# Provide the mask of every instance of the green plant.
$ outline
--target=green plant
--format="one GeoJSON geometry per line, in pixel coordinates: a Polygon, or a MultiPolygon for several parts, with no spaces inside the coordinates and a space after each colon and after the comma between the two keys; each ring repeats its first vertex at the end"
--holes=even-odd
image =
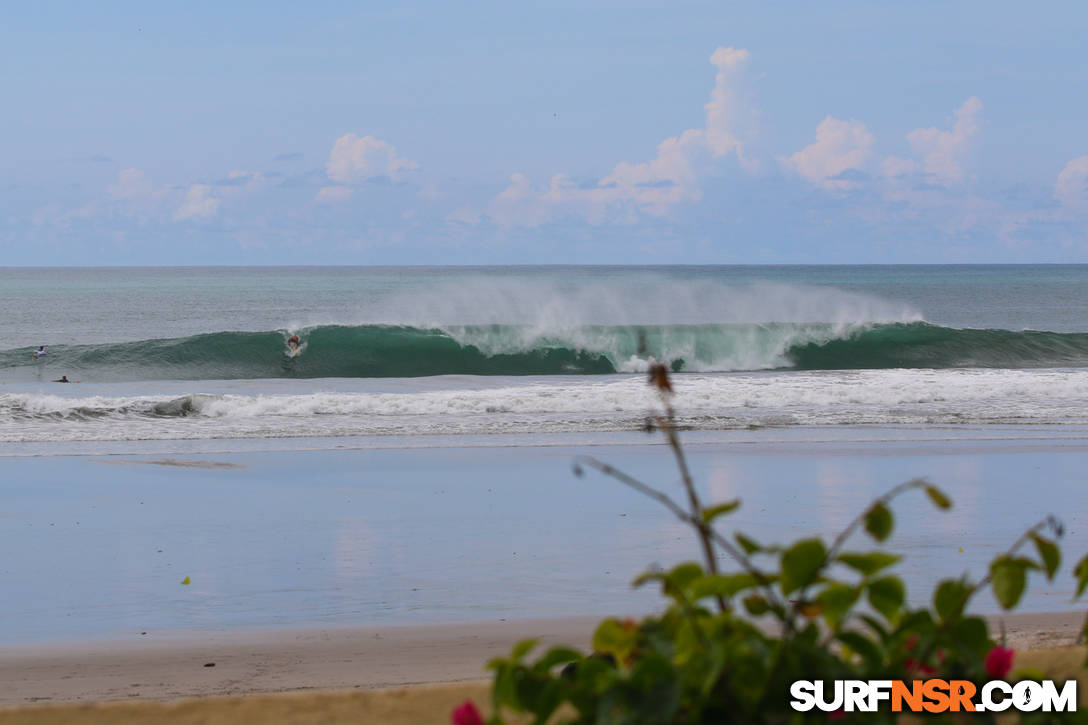
{"type": "MultiPolygon", "coordinates": [[[[1051,580],[1060,568],[1062,525],[1052,517],[1035,524],[992,562],[988,574],[980,580],[951,579],[938,582],[930,606],[908,607],[905,584],[891,570],[902,557],[879,549],[865,551],[845,550],[851,535],[861,528],[877,543],[886,541],[894,529],[893,500],[911,491],[922,491],[938,510],[952,505],[944,492],[923,479],[900,484],[878,498],[829,543],[820,538],[806,538],[784,546],[765,544],[739,532],[727,537],[719,531],[720,523],[740,506],[739,500],[705,505],[699,497],[678,438],[668,370],[654,364],[649,379],[660,395],[663,410],[647,426],[664,434],[679,468],[686,504],[597,459],[581,458],[575,464],[576,475],[591,467],[660,502],[695,531],[703,557],[702,563],[685,562],[669,570],[645,572],[634,581],[635,586],[658,583],[669,604],[661,615],[638,620],[605,619],[595,631],[591,655],[566,647],[553,648],[531,660],[535,640],[521,641],[508,657],[492,660],[494,723],[501,723],[503,711],[529,714],[533,722],[617,723],[795,723],[827,720],[823,711],[795,712],[790,707],[790,685],[797,680],[911,680],[935,677],[979,682],[1005,676],[1013,654],[992,640],[985,620],[967,612],[972,598],[989,586],[1002,607],[1014,609],[1026,588],[1029,572],[1038,571],[1051,580]],[[719,571],[719,558],[722,554],[736,566],[733,571],[719,571]]],[[[873,713],[836,713],[851,721],[895,722],[899,714],[885,711],[873,713]]],[[[1077,565],[1078,597],[1088,585],[1088,556],[1077,565]]],[[[992,721],[993,713],[969,715],[974,723],[992,721]]],[[[1024,720],[1054,718],[1052,714],[1034,713],[1024,720]]]]}

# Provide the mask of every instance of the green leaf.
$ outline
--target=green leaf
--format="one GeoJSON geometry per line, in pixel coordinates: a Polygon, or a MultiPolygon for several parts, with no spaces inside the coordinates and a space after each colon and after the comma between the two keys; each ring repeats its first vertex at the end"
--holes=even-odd
{"type": "Polygon", "coordinates": [[[933,485],[925,485],[925,492],[933,504],[939,508],[945,510],[949,509],[952,505],[951,500],[943,492],[933,485]]]}
{"type": "Polygon", "coordinates": [[[886,642],[889,636],[889,632],[878,619],[869,615],[863,614],[859,615],[861,620],[865,622],[868,626],[879,638],[881,642],[886,642]]]}
{"type": "Polygon", "coordinates": [[[533,668],[540,672],[547,672],[557,665],[570,663],[582,659],[583,655],[576,650],[566,647],[556,647],[549,650],[534,664],[533,668]]]}
{"type": "Polygon", "coordinates": [[[699,564],[691,562],[686,562],[674,567],[667,575],[665,580],[666,584],[666,593],[676,596],[686,594],[691,584],[697,580],[704,576],[704,570],[699,564]]]}
{"type": "Polygon", "coordinates": [[[639,628],[632,622],[625,623],[613,618],[602,620],[594,634],[592,643],[594,651],[606,654],[612,654],[619,662],[635,647],[639,634],[639,628]]]}
{"type": "Polygon", "coordinates": [[[1088,554],[1080,560],[1074,569],[1074,574],[1077,578],[1077,586],[1075,598],[1079,598],[1083,593],[1088,584],[1088,554]]]}
{"type": "Polygon", "coordinates": [[[865,527],[867,532],[878,542],[883,541],[889,536],[893,528],[894,520],[891,511],[882,503],[876,503],[865,515],[865,527]]]}
{"type": "Polygon", "coordinates": [[[869,604],[889,621],[893,622],[904,603],[906,594],[903,582],[898,577],[888,576],[870,582],[867,587],[869,604]]]}
{"type": "Polygon", "coordinates": [[[762,550],[762,546],[752,539],[738,532],[734,534],[734,537],[737,542],[745,552],[749,556],[762,550]]]}
{"type": "Polygon", "coordinates": [[[712,596],[719,596],[729,599],[741,591],[759,586],[764,582],[751,573],[744,572],[730,575],[705,575],[694,581],[691,585],[689,590],[691,599],[695,601],[712,596]]]}
{"type": "Polygon", "coordinates": [[[639,587],[651,581],[660,581],[664,586],[667,582],[667,576],[666,572],[653,570],[644,572],[636,577],[632,582],[632,587],[639,587]]]}
{"type": "Polygon", "coordinates": [[[827,552],[822,540],[815,538],[799,540],[786,550],[781,557],[781,576],[780,583],[783,593],[787,595],[796,590],[811,583],[816,577],[825,560],[827,552]]]}
{"type": "Polygon", "coordinates": [[[519,661],[535,647],[538,641],[536,638],[530,638],[519,641],[514,647],[509,658],[515,661],[519,661]]]}
{"type": "Polygon", "coordinates": [[[986,621],[980,617],[972,616],[963,618],[950,628],[950,632],[960,645],[982,657],[989,651],[991,644],[988,628],[986,621]]]}
{"type": "Polygon", "coordinates": [[[876,670],[881,666],[883,659],[880,647],[871,640],[858,632],[848,631],[837,633],[836,638],[862,657],[870,670],[876,670]]]}
{"type": "Polygon", "coordinates": [[[935,624],[930,613],[927,609],[913,610],[915,611],[906,610],[902,615],[892,635],[893,637],[904,636],[910,634],[921,637],[935,630],[935,624]]]}
{"type": "Polygon", "coordinates": [[[751,594],[743,599],[743,604],[747,612],[754,616],[760,616],[766,613],[770,610],[770,606],[767,601],[762,595],[756,594],[751,594]]]}
{"type": "Polygon", "coordinates": [[[1036,546],[1044,565],[1048,580],[1052,580],[1060,565],[1061,556],[1059,547],[1051,540],[1032,532],[1031,537],[1036,546]]]}
{"type": "Polygon", "coordinates": [[[1022,595],[1026,586],[1026,573],[1028,566],[1025,560],[1005,555],[997,558],[990,564],[991,584],[995,597],[1004,609],[1009,610],[1016,606],[1022,595]]]}
{"type": "Polygon", "coordinates": [[[730,513],[738,508],[741,503],[740,499],[736,499],[731,501],[717,504],[703,510],[702,514],[704,523],[709,524],[713,522],[717,517],[730,513]]]}
{"type": "Polygon", "coordinates": [[[934,608],[941,620],[947,621],[961,615],[966,606],[971,587],[963,580],[949,580],[940,581],[934,593],[934,608]]]}
{"type": "Polygon", "coordinates": [[[867,553],[843,553],[838,557],[838,561],[866,576],[871,576],[879,571],[900,561],[903,557],[883,552],[876,551],[867,553]]]}
{"type": "Polygon", "coordinates": [[[911,610],[905,609],[900,613],[899,620],[889,637],[889,641],[904,640],[912,637],[917,638],[923,638],[934,633],[937,629],[937,625],[934,621],[934,615],[930,614],[928,609],[922,610],[911,610]]]}
{"type": "Polygon", "coordinates": [[[836,583],[827,586],[817,595],[816,600],[820,607],[825,620],[832,629],[836,629],[848,613],[860,596],[861,591],[860,587],[836,583]]]}

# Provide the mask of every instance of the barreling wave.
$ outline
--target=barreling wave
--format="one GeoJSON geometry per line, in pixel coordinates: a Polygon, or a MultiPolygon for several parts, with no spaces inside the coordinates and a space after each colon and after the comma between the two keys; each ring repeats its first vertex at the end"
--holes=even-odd
{"type": "Polygon", "coordinates": [[[53,371],[92,380],[177,380],[340,377],[345,378],[406,377],[456,374],[483,375],[552,375],[633,372],[645,369],[649,355],[668,362],[675,371],[700,372],[750,371],[776,369],[823,370],[911,368],[1032,368],[1088,366],[1088,333],[1069,333],[948,328],[921,322],[851,324],[803,323],[583,326],[562,330],[543,330],[527,325],[446,326],[439,328],[388,325],[320,326],[299,330],[303,349],[296,358],[286,355],[288,331],[221,332],[178,338],[106,344],[53,346],[44,360],[34,361],[31,347],[0,352],[0,371],[53,371]]]}

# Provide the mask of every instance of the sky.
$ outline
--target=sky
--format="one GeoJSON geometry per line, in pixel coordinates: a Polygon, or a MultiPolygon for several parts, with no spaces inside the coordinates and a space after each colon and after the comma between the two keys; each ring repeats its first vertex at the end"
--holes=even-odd
{"type": "Polygon", "coordinates": [[[1088,255],[1088,4],[1080,2],[668,2],[473,3],[193,2],[22,3],[6,8],[0,41],[0,265],[326,264],[1085,263],[1088,255]]]}

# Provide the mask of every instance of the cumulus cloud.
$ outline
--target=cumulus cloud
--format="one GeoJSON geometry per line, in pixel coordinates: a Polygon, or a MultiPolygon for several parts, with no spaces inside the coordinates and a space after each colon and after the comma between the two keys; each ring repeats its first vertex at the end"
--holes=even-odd
{"type": "Polygon", "coordinates": [[[894,156],[889,156],[881,163],[881,174],[890,179],[895,179],[912,175],[918,172],[920,165],[915,161],[894,156]]]}
{"type": "Polygon", "coordinates": [[[750,54],[747,50],[730,47],[718,47],[710,59],[718,69],[714,88],[711,93],[711,98],[704,108],[706,112],[706,141],[714,158],[719,158],[732,151],[736,151],[743,161],[743,144],[736,134],[750,119],[750,111],[737,92],[734,80],[745,68],[750,60],[750,54]]]}
{"type": "Polygon", "coordinates": [[[547,187],[537,189],[523,173],[513,173],[507,187],[492,200],[486,214],[491,220],[504,225],[536,226],[560,215],[577,215],[595,224],[607,221],[633,221],[641,213],[659,217],[679,203],[697,201],[703,197],[700,182],[712,160],[734,153],[743,165],[751,166],[752,162],[744,157],[743,135],[746,127],[754,125],[754,113],[740,97],[739,84],[750,60],[749,51],[719,46],[709,59],[718,69],[709,102],[704,107],[706,118],[704,128],[686,130],[659,143],[655,159],[643,162],[619,162],[609,174],[592,184],[578,184],[565,174],[554,174],[547,187]]]}
{"type": "Polygon", "coordinates": [[[336,140],[326,164],[327,175],[330,180],[343,184],[358,183],[377,178],[388,178],[394,181],[401,181],[409,174],[419,168],[419,164],[397,155],[395,147],[384,141],[371,136],[360,137],[353,133],[348,133],[336,140]]]}
{"type": "Polygon", "coordinates": [[[961,165],[969,149],[971,140],[977,133],[979,126],[979,116],[984,108],[980,98],[970,97],[954,114],[955,120],[951,130],[941,130],[934,127],[916,129],[906,136],[913,152],[921,158],[921,170],[934,181],[948,185],[961,183],[966,175],[961,165]]]}
{"type": "Polygon", "coordinates": [[[219,207],[220,200],[214,197],[210,186],[203,184],[194,184],[189,187],[182,203],[173,214],[174,221],[196,220],[209,218],[215,214],[219,207]]]}
{"type": "Polygon", "coordinates": [[[867,167],[876,139],[863,122],[855,120],[843,121],[829,115],[817,127],[815,142],[782,161],[786,165],[811,183],[830,190],[851,188],[857,181],[845,172],[859,172],[867,167]]]}
{"type": "Polygon", "coordinates": [[[1069,161],[1058,176],[1054,190],[1055,197],[1065,206],[1073,208],[1088,208],[1088,156],[1082,156],[1069,161]]]}

